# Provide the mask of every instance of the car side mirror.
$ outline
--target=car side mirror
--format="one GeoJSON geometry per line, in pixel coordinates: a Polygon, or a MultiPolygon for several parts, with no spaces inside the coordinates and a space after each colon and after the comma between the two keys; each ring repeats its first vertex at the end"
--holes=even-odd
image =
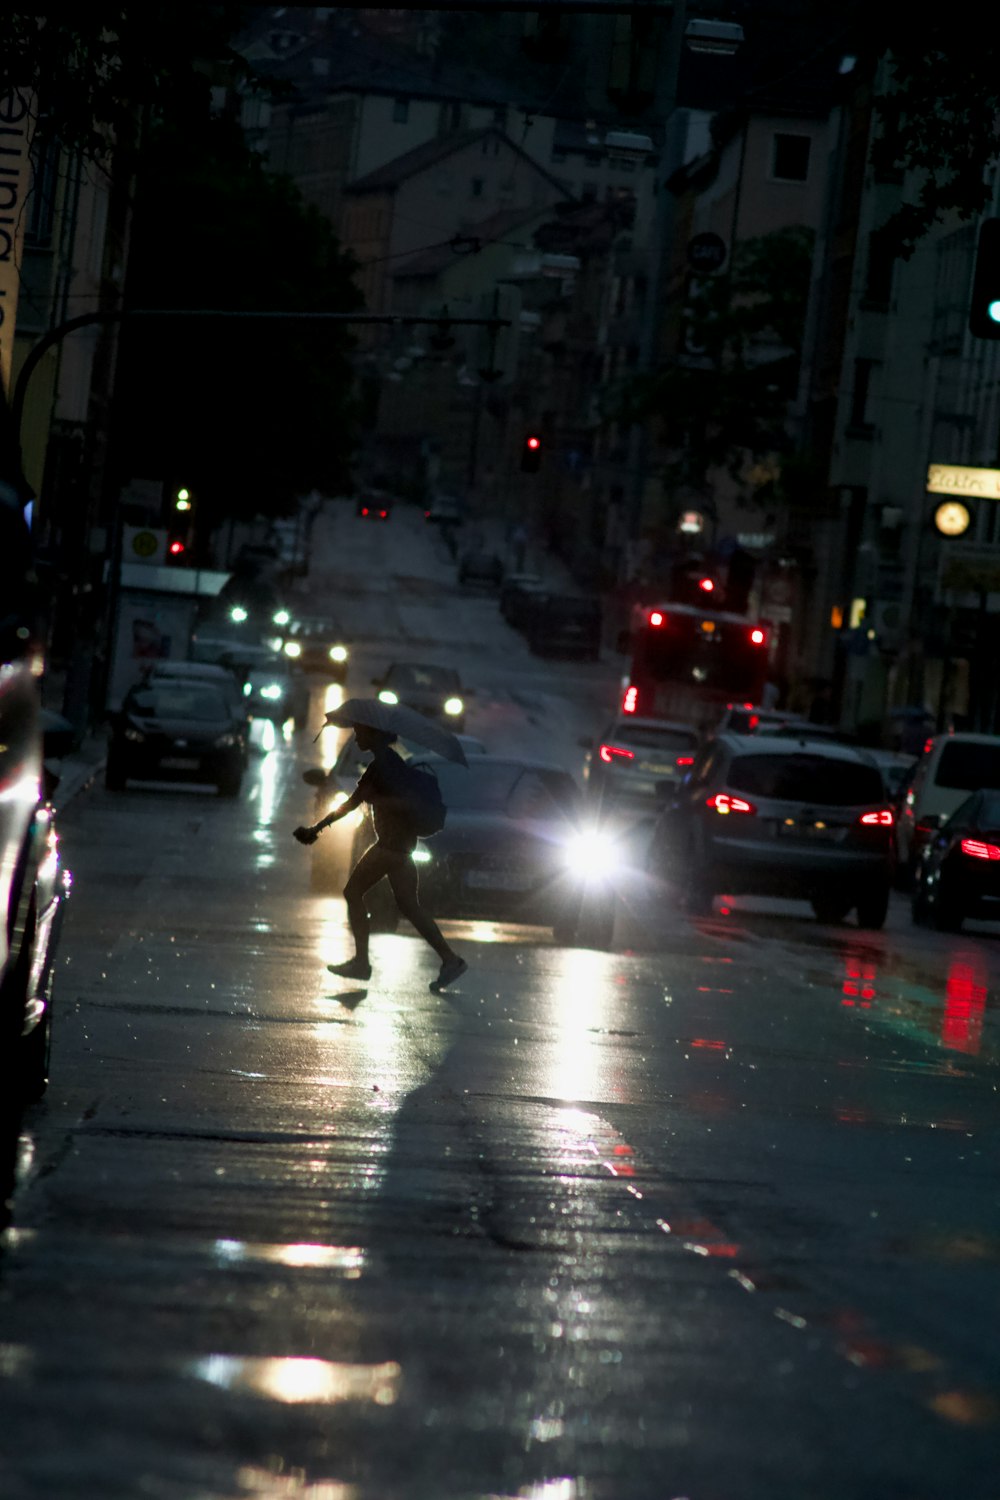
{"type": "Polygon", "coordinates": [[[928,833],[935,832],[943,826],[944,820],[943,816],[939,814],[926,814],[916,823],[915,828],[917,832],[928,833]]]}
{"type": "Polygon", "coordinates": [[[302,779],[307,784],[316,787],[321,787],[326,784],[327,774],[320,768],[310,768],[302,773],[302,779]]]}

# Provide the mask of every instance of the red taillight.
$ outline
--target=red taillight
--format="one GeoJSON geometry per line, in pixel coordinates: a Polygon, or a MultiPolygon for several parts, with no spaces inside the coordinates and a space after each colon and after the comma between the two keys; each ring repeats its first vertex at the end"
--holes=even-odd
{"type": "Polygon", "coordinates": [[[962,839],[961,844],[961,849],[964,854],[973,858],[991,860],[1000,860],[1000,847],[976,839],[962,839]]]}
{"type": "Polygon", "coordinates": [[[626,691],[623,698],[622,707],[622,712],[626,714],[634,714],[637,712],[638,690],[636,686],[630,686],[626,691]]]}
{"type": "Polygon", "coordinates": [[[681,766],[689,766],[693,764],[694,760],[694,755],[676,756],[676,765],[681,766]]]}
{"type": "Polygon", "coordinates": [[[388,514],[387,510],[381,509],[379,513],[380,518],[386,518],[388,514]]]}
{"type": "Polygon", "coordinates": [[[891,827],[894,822],[894,815],[891,809],[886,808],[860,815],[859,822],[867,826],[878,826],[891,827]]]}
{"type": "Polygon", "coordinates": [[[363,507],[361,512],[362,516],[368,516],[369,512],[369,507],[363,507]]]}
{"type": "Polygon", "coordinates": [[[707,806],[722,814],[736,813],[755,814],[757,809],[753,804],[743,799],[720,792],[705,800],[707,806]]]}
{"type": "Polygon", "coordinates": [[[764,644],[765,640],[765,632],[759,628],[755,628],[750,631],[750,639],[753,644],[758,645],[764,644]]]}
{"type": "Polygon", "coordinates": [[[662,627],[665,622],[665,617],[660,611],[652,611],[649,616],[649,624],[653,627],[662,627]]]}
{"type": "Polygon", "coordinates": [[[751,732],[755,731],[758,728],[760,721],[759,715],[755,714],[750,714],[748,721],[748,727],[751,732]]]}
{"type": "Polygon", "coordinates": [[[698,585],[699,589],[706,593],[710,593],[714,591],[715,585],[713,579],[705,577],[699,580],[698,585]]]}
{"type": "Polygon", "coordinates": [[[934,742],[932,738],[928,738],[925,742],[922,753],[927,754],[931,751],[934,742]]]}
{"type": "Polygon", "coordinates": [[[424,515],[424,519],[429,519],[431,515],[430,510],[425,510],[424,515]]]}
{"type": "Polygon", "coordinates": [[[601,743],[599,751],[600,759],[607,764],[611,764],[615,758],[621,758],[629,761],[635,759],[634,752],[626,748],[601,743]]]}

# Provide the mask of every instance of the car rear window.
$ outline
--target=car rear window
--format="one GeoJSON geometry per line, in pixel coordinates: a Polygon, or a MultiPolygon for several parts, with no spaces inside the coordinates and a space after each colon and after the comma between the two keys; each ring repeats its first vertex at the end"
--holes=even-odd
{"type": "Polygon", "coordinates": [[[971,743],[958,741],[949,743],[943,749],[934,778],[935,785],[949,789],[973,791],[983,787],[1000,789],[1000,744],[971,743]]]}
{"type": "Polygon", "coordinates": [[[697,735],[693,730],[648,728],[619,725],[608,739],[615,744],[621,744],[627,747],[668,749],[692,749],[697,743],[697,735]]]}
{"type": "Polygon", "coordinates": [[[884,796],[882,778],[877,767],[807,752],[790,755],[748,755],[736,757],[731,764],[725,783],[734,790],[762,797],[832,806],[855,806],[880,802],[884,796]]]}

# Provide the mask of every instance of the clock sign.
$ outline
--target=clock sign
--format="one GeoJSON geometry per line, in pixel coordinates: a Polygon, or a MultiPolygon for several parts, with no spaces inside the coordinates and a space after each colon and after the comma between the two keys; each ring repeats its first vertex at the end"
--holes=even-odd
{"type": "Polygon", "coordinates": [[[960,536],[966,532],[971,522],[970,510],[963,504],[955,500],[948,500],[939,505],[934,514],[934,524],[939,533],[945,536],[952,537],[960,536]]]}

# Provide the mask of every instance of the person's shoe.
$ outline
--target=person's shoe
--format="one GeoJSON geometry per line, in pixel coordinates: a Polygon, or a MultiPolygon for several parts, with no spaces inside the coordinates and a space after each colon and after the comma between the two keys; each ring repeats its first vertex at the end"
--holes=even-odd
{"type": "Polygon", "coordinates": [[[339,964],[327,964],[328,971],[337,976],[346,979],[366,981],[371,978],[371,965],[356,957],[339,964]]]}
{"type": "Polygon", "coordinates": [[[445,987],[453,983],[467,972],[468,966],[467,962],[458,955],[451,959],[443,962],[437,979],[430,983],[429,988],[432,993],[437,993],[445,987]]]}

